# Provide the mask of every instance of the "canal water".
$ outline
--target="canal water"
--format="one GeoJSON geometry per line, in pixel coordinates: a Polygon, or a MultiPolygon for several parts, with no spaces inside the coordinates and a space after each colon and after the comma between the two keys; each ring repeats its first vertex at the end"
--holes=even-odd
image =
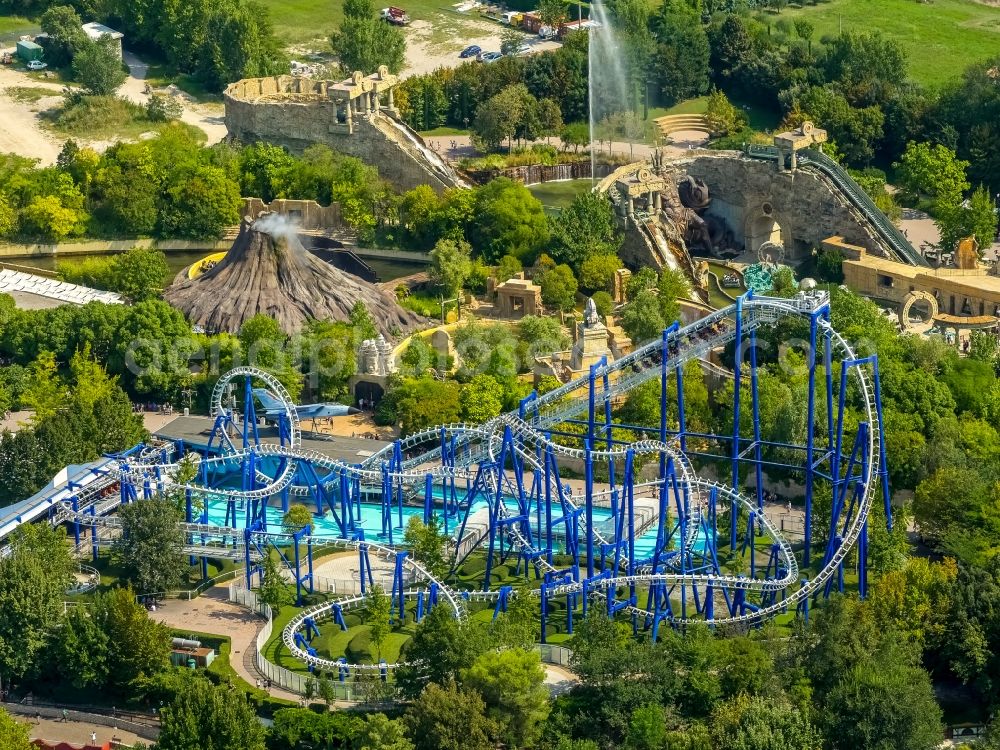
{"type": "MultiPolygon", "coordinates": [[[[382,282],[410,275],[427,269],[426,265],[375,258],[363,258],[375,271],[382,282]]],[[[82,263],[91,258],[105,256],[100,255],[73,256],[56,258],[51,256],[34,257],[5,261],[15,265],[20,270],[28,270],[34,268],[46,271],[55,271],[57,263],[70,265],[82,263]]],[[[191,252],[169,252],[165,254],[169,272],[163,280],[164,286],[169,285],[178,273],[211,253],[206,250],[191,252]]]]}

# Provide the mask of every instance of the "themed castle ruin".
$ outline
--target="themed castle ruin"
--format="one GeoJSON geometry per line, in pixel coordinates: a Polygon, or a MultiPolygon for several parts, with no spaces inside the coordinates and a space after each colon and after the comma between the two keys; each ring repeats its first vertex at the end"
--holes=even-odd
{"type": "Polygon", "coordinates": [[[702,286],[701,268],[691,255],[732,256],[744,253],[778,255],[795,263],[832,239],[864,249],[871,255],[913,266],[924,267],[928,263],[842,168],[817,149],[826,139],[826,133],[807,122],[798,129],[776,135],[773,146],[749,146],[743,151],[698,151],[670,161],[657,151],[650,162],[639,162],[620,167],[602,180],[597,189],[606,194],[612,202],[620,225],[627,231],[621,258],[631,267],[678,268],[698,287],[702,286]]]}
{"type": "Polygon", "coordinates": [[[438,191],[467,184],[452,167],[401,120],[395,106],[393,90],[399,80],[382,65],[377,73],[367,76],[358,71],[344,81],[317,80],[287,75],[241,80],[229,85],[224,92],[225,121],[231,138],[246,143],[265,141],[284,146],[299,153],[311,144],[322,143],[339,152],[354,156],[378,167],[379,175],[403,191],[426,183],[438,191]]]}

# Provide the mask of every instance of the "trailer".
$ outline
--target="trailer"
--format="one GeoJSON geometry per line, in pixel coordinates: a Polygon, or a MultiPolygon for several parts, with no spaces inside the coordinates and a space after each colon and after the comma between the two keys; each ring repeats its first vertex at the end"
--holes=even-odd
{"type": "Polygon", "coordinates": [[[380,17],[387,22],[399,26],[404,26],[410,24],[410,19],[408,15],[402,8],[391,6],[381,10],[380,17]]]}

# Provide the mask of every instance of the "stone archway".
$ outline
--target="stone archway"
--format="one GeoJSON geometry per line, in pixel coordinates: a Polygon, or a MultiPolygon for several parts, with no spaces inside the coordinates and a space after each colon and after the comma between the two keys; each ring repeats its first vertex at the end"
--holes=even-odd
{"type": "Polygon", "coordinates": [[[903,330],[916,333],[922,333],[933,327],[935,318],[939,313],[939,306],[935,296],[925,291],[914,291],[907,294],[903,301],[899,311],[899,322],[903,330]],[[926,313],[919,322],[910,319],[911,312],[920,310],[926,308],[926,313]]]}
{"type": "Polygon", "coordinates": [[[758,210],[748,214],[744,229],[745,241],[745,250],[756,254],[764,243],[772,243],[783,246],[782,229],[775,215],[771,203],[765,202],[758,210]]]}

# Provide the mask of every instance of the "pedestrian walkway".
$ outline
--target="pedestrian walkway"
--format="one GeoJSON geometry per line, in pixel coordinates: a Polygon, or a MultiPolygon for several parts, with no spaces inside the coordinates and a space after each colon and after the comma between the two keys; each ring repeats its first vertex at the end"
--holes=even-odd
{"type": "Polygon", "coordinates": [[[32,740],[38,739],[45,740],[48,744],[65,743],[72,743],[78,745],[91,745],[92,733],[96,734],[97,746],[101,747],[105,743],[115,740],[127,746],[131,746],[139,742],[143,742],[148,745],[149,741],[145,740],[130,732],[105,726],[72,721],[63,721],[55,719],[24,719],[16,717],[19,721],[30,725],[29,733],[32,740]]]}

